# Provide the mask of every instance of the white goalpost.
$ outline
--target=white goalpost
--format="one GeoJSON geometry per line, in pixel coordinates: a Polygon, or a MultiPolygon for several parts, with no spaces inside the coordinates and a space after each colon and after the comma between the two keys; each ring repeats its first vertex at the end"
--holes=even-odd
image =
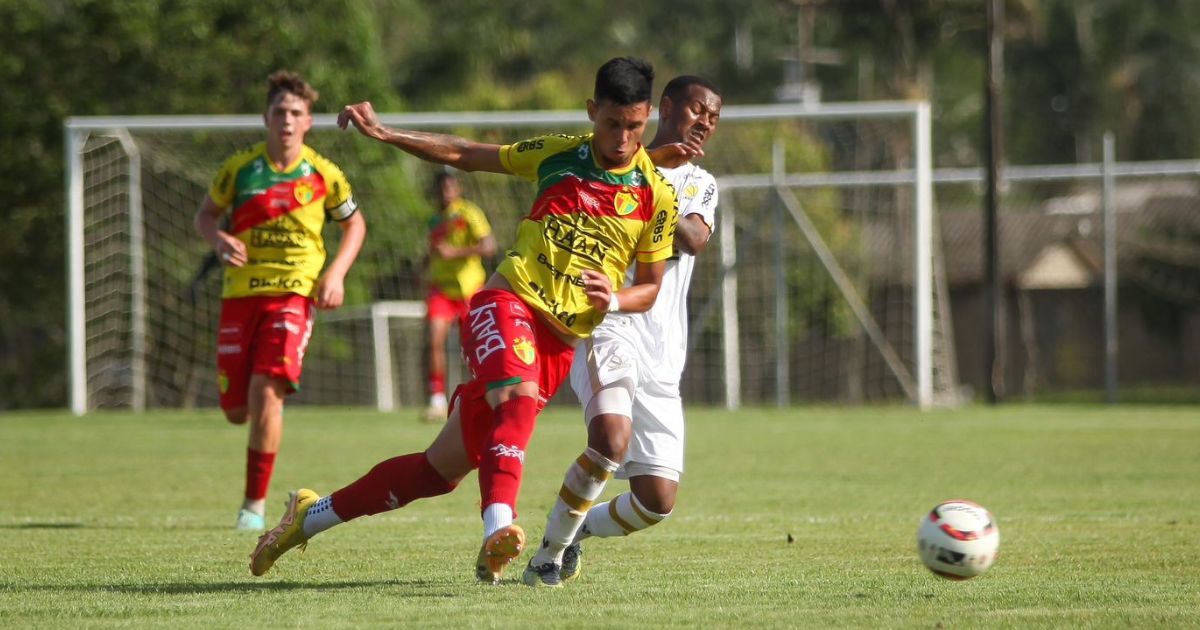
{"type": "MultiPolygon", "coordinates": [[[[958,381],[933,216],[930,110],[924,101],[843,104],[727,106],[702,164],[718,177],[720,201],[713,247],[699,259],[691,297],[690,352],[682,388],[685,401],[736,408],[748,403],[784,405],[823,400],[854,402],[905,400],[924,408],[956,401],[958,381]]],[[[263,137],[261,116],[194,116],[73,117],[64,122],[67,205],[70,406],[77,415],[94,409],[210,406],[215,404],[215,317],[219,308],[218,267],[203,264],[207,251],[190,222],[221,159],[263,137]]],[[[386,411],[421,401],[424,311],[418,261],[423,254],[424,220],[431,211],[425,192],[432,168],[402,153],[337,130],[333,115],[316,115],[308,143],[344,168],[371,228],[367,243],[348,281],[347,307],[320,315],[306,362],[301,403],[371,406],[386,411]]],[[[387,125],[449,132],[498,143],[549,132],[586,132],[589,124],[582,110],[390,114],[381,117],[387,125]]],[[[465,194],[486,210],[502,248],[533,197],[528,183],[489,174],[463,174],[465,194]]]]}

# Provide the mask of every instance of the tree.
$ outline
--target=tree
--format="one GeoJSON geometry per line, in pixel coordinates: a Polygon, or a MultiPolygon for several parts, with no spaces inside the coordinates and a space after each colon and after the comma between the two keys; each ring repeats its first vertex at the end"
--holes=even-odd
{"type": "Polygon", "coordinates": [[[65,401],[63,190],[62,122],[69,115],[260,112],[267,73],[282,66],[303,71],[323,92],[322,106],[335,107],[354,94],[374,93],[390,109],[400,103],[389,94],[372,3],[312,4],[302,13],[282,0],[250,3],[222,0],[199,2],[120,2],[11,0],[0,5],[0,21],[9,27],[6,44],[0,51],[0,79],[8,110],[21,113],[0,118],[0,172],[8,198],[7,224],[0,240],[0,350],[0,408],[60,405],[65,401]]]}

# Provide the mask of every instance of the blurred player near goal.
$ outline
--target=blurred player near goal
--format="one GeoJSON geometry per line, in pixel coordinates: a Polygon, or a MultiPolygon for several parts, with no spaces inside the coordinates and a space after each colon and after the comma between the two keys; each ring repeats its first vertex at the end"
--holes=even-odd
{"type": "Polygon", "coordinates": [[[539,191],[529,214],[520,222],[516,241],[483,290],[474,294],[462,343],[474,378],[454,392],[446,425],[427,450],[382,461],[360,479],[322,499],[308,489],[298,490],[278,526],[263,534],[251,556],[251,573],[262,576],[282,554],[332,526],[362,516],[397,509],[416,499],[450,493],[471,470],[478,468],[484,536],[474,569],[477,579],[494,584],[525,545],[524,531],[513,522],[527,445],[540,410],[567,376],[577,341],[588,336],[609,311],[647,311],[655,300],[672,245],[677,212],[674,191],[655,168],[640,141],[651,110],[653,69],[637,59],[617,58],[602,65],[596,76],[594,95],[586,104],[594,131],[584,136],[546,135],[503,146],[480,143],[453,136],[383,127],[368,102],[346,107],[338,124],[353,123],[361,133],[424,159],[466,170],[513,174],[536,183],[539,191]],[[631,285],[614,292],[635,258],[637,271],[631,285]]]}
{"type": "Polygon", "coordinates": [[[334,309],[344,302],[344,279],[365,240],[366,224],[352,197],[350,186],[340,168],[303,143],[312,123],[311,109],[319,94],[297,74],[281,70],[268,77],[265,141],[229,158],[220,169],[195,217],[196,228],[225,266],[217,351],[218,382],[221,407],[230,423],[249,425],[244,501],[236,522],[237,529],[263,530],[265,499],[282,435],[284,396],[299,390],[303,357],[313,329],[313,308],[334,309]],[[333,261],[322,271],[326,258],[321,229],[328,218],[342,228],[342,239],[333,261]],[[228,227],[222,227],[222,220],[228,212],[228,227]]]}
{"type": "MultiPolygon", "coordinates": [[[[645,313],[616,313],[605,319],[577,350],[569,379],[583,406],[588,435],[587,448],[568,469],[548,520],[542,544],[525,569],[523,580],[528,586],[557,587],[579,575],[580,541],[591,536],[607,537],[628,535],[663,521],[672,512],[683,466],[684,419],[679,387],[687,349],[687,296],[696,256],[703,251],[713,230],[718,190],[713,176],[684,156],[669,162],[658,160],[659,169],[677,191],[680,217],[675,236],[676,255],[668,261],[657,302],[645,313]],[[593,505],[613,474],[630,481],[630,490],[600,505],[593,505]]],[[[668,82],[660,99],[659,127],[649,149],[688,140],[701,148],[715,133],[723,100],[715,86],[701,77],[683,75],[668,82]]]]}
{"type": "Polygon", "coordinates": [[[426,316],[429,348],[428,373],[429,405],[422,417],[428,422],[444,422],[447,414],[446,381],[446,342],[451,324],[457,322],[460,332],[464,330],[470,297],[483,286],[487,276],[481,258],[495,255],[497,246],[488,221],[480,208],[463,197],[459,180],[452,172],[442,171],[434,177],[434,188],[440,210],[430,219],[428,273],[429,285],[426,297],[426,316]]]}

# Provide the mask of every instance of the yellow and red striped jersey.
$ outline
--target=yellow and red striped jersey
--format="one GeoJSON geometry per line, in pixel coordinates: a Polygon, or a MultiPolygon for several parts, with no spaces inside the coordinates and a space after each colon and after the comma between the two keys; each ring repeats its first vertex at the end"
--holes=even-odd
{"type": "Polygon", "coordinates": [[[248,263],[242,267],[225,267],[223,298],[268,294],[295,293],[309,297],[325,261],[326,253],[322,237],[322,228],[327,218],[344,221],[356,211],[349,184],[340,168],[305,145],[296,162],[279,171],[268,155],[265,141],[232,156],[221,167],[210,187],[209,196],[219,207],[231,210],[229,231],[246,245],[248,263]]]}
{"type": "Polygon", "coordinates": [[[531,213],[520,222],[516,241],[498,270],[527,304],[548,315],[561,331],[576,337],[587,337],[606,314],[593,309],[584,292],[581,271],[588,268],[600,271],[609,277],[615,290],[622,286],[626,269],[635,260],[648,263],[671,258],[678,206],[673,188],[657,170],[641,146],[627,167],[609,170],[599,167],[593,155],[591,134],[581,136],[552,135],[537,137],[501,147],[500,156],[504,169],[537,183],[538,191],[531,213]]]}
{"type": "Polygon", "coordinates": [[[482,210],[474,204],[460,197],[430,219],[429,230],[430,258],[429,271],[431,283],[446,296],[453,299],[467,299],[485,283],[486,275],[481,259],[478,255],[454,259],[443,259],[437,255],[433,245],[439,242],[445,242],[450,245],[460,247],[475,245],[491,233],[491,228],[482,210]]]}

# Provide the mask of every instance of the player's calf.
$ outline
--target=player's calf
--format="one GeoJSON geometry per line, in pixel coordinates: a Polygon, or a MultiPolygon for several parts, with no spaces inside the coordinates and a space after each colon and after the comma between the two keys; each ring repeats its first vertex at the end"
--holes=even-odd
{"type": "Polygon", "coordinates": [[[647,529],[664,521],[670,515],[670,511],[658,512],[650,510],[631,492],[626,492],[610,501],[596,505],[589,510],[583,523],[571,544],[563,551],[558,569],[558,579],[560,583],[573,580],[580,576],[583,552],[581,542],[590,537],[611,537],[624,536],[647,529]]]}
{"type": "Polygon", "coordinates": [[[649,509],[631,492],[625,492],[610,501],[596,505],[589,510],[583,524],[574,540],[577,543],[589,537],[609,537],[626,536],[635,532],[645,530],[666,520],[670,513],[659,513],[649,509]]]}
{"type": "Polygon", "coordinates": [[[561,556],[574,537],[582,521],[618,467],[617,463],[602,455],[592,448],[587,448],[568,469],[557,498],[549,516],[541,547],[530,563],[530,568],[541,568],[561,564],[561,556]]]}

